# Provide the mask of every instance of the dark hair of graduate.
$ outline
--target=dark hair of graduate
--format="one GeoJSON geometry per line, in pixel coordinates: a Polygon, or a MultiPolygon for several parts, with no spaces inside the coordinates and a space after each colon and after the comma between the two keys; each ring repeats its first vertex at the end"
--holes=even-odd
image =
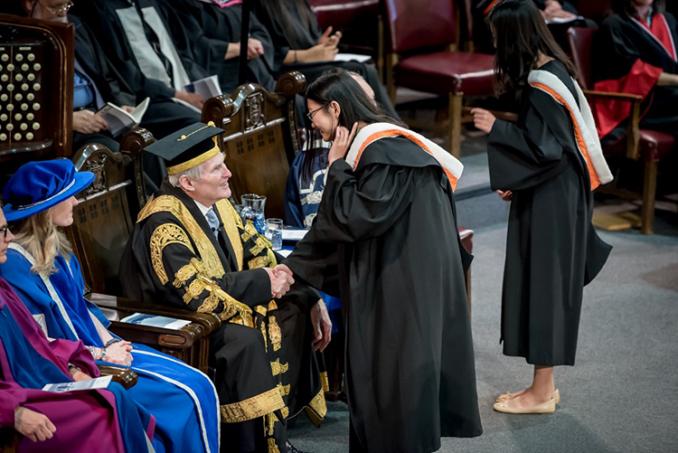
{"type": "MultiPolygon", "coordinates": [[[[635,16],[636,11],[632,0],[613,0],[611,5],[612,11],[618,14],[625,14],[631,16],[635,16]]],[[[665,8],[665,0],[654,0],[652,7],[654,13],[660,13],[664,12],[665,8]]]]}
{"type": "Polygon", "coordinates": [[[332,101],[336,101],[341,107],[341,112],[339,116],[339,125],[345,127],[350,130],[353,124],[360,121],[367,123],[385,122],[403,126],[400,121],[386,114],[377,106],[371,100],[360,86],[346,70],[336,68],[323,74],[309,85],[306,92],[306,98],[312,100],[326,108],[332,101]]]}
{"type": "Polygon", "coordinates": [[[528,73],[535,67],[540,52],[561,62],[572,77],[576,77],[575,67],[565,53],[559,46],[548,29],[540,12],[532,0],[504,0],[495,7],[489,15],[488,20],[494,37],[496,50],[496,63],[498,88],[501,93],[514,92],[518,98],[527,84],[528,73]]]}

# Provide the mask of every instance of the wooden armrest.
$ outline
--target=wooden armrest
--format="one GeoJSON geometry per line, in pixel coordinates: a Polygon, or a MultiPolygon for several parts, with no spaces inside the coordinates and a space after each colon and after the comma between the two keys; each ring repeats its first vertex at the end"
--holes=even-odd
{"type": "Polygon", "coordinates": [[[206,334],[213,332],[221,326],[221,320],[215,313],[201,313],[177,308],[170,306],[138,301],[126,298],[98,293],[90,293],[87,297],[90,301],[102,307],[113,309],[125,312],[139,312],[188,320],[202,326],[206,329],[206,334]]]}
{"type": "Polygon", "coordinates": [[[640,107],[643,99],[642,96],[628,93],[614,92],[604,92],[592,90],[583,90],[584,94],[589,98],[593,98],[606,99],[631,103],[631,113],[627,124],[626,141],[626,148],[627,159],[637,160],[640,156],[639,146],[640,138],[640,107]]]}
{"type": "Polygon", "coordinates": [[[105,366],[99,366],[100,374],[104,376],[112,375],[112,380],[120,384],[125,388],[128,389],[132,387],[136,384],[138,380],[138,376],[136,372],[128,368],[123,368],[112,366],[105,366]]]}
{"type": "Polygon", "coordinates": [[[584,94],[588,97],[607,98],[624,101],[635,102],[641,102],[643,98],[638,95],[628,93],[616,92],[606,92],[591,90],[583,90],[584,94]]]}
{"type": "Polygon", "coordinates": [[[150,345],[154,347],[174,349],[190,349],[201,338],[209,335],[204,326],[195,323],[191,323],[179,329],[170,329],[144,325],[134,324],[118,321],[112,321],[109,327],[112,332],[128,341],[150,345]]]}

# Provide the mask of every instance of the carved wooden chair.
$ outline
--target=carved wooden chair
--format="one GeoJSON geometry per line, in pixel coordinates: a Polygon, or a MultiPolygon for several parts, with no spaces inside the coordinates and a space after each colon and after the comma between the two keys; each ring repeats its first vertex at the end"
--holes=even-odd
{"type": "Polygon", "coordinates": [[[294,101],[297,94],[301,93],[305,86],[305,78],[301,73],[294,71],[280,76],[274,93],[269,92],[259,85],[251,84],[242,85],[232,93],[208,100],[203,107],[202,122],[214,121],[215,125],[224,129],[223,144],[227,165],[232,172],[231,187],[235,198],[239,200],[243,193],[256,193],[267,197],[266,208],[267,217],[283,217],[285,187],[290,165],[296,151],[301,148],[299,139],[294,101]]]}
{"type": "Polygon", "coordinates": [[[138,302],[123,298],[118,275],[119,264],[124,248],[133,229],[136,215],[146,198],[143,187],[140,151],[154,139],[146,130],[140,129],[129,134],[122,141],[122,152],[116,153],[103,146],[94,144],[85,146],[73,158],[76,168],[94,172],[96,176],[94,184],[80,195],[80,203],[74,210],[74,224],[67,231],[81,264],[86,283],[91,292],[89,298],[98,305],[113,311],[119,319],[136,311],[191,320],[190,324],[178,330],[135,325],[113,320],[110,329],[127,340],[143,343],[175,356],[193,366],[206,372],[208,368],[209,334],[221,324],[216,316],[189,312],[179,312],[165,306],[138,302]]]}

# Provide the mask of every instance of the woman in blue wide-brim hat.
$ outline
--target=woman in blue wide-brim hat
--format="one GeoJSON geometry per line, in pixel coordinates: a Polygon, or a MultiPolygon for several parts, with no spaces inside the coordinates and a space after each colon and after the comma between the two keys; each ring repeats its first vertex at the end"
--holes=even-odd
{"type": "Polygon", "coordinates": [[[219,452],[219,419],[218,400],[213,384],[204,374],[174,358],[142,345],[129,343],[112,334],[107,328],[109,323],[102,312],[84,297],[85,285],[79,264],[65,235],[60,229],[73,224],[73,209],[78,203],[76,195],[91,185],[95,178],[93,172],[77,171],[68,159],[31,162],[20,167],[3,188],[4,213],[16,237],[7,254],[7,262],[0,266],[0,276],[10,283],[49,337],[83,341],[95,359],[104,363],[131,367],[139,376],[138,383],[128,391],[132,397],[155,415],[157,424],[154,445],[156,451],[190,451],[219,452]]]}

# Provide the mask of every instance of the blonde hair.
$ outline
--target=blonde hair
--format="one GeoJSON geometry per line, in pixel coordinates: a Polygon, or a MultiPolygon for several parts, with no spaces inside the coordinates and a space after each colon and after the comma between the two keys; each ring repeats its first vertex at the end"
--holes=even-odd
{"type": "Polygon", "coordinates": [[[56,272],[55,261],[56,257],[60,255],[67,257],[73,252],[72,247],[65,234],[57,228],[51,219],[51,208],[18,222],[16,230],[14,234],[16,242],[29,252],[36,262],[30,271],[43,275],[50,275],[56,272]]]}

